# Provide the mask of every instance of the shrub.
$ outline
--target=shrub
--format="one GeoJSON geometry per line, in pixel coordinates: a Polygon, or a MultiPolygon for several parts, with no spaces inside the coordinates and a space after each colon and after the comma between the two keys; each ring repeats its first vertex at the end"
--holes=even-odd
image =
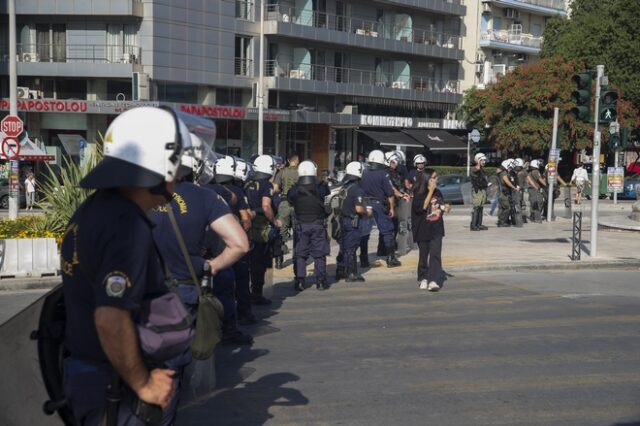
{"type": "Polygon", "coordinates": [[[14,220],[10,220],[5,218],[0,221],[0,239],[17,239],[40,238],[55,238],[59,242],[62,236],[62,233],[55,232],[45,227],[45,218],[41,216],[23,216],[14,220]]]}

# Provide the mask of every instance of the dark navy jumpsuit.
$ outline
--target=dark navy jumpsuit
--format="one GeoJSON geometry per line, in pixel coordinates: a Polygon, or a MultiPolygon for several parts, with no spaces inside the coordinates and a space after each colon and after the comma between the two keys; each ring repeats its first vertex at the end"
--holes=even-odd
{"type": "MultiPolygon", "coordinates": [[[[101,424],[106,402],[106,391],[114,372],[99,340],[94,319],[95,310],[100,307],[113,307],[129,311],[134,318],[144,300],[152,298],[167,292],[162,264],[152,236],[152,223],[138,206],[116,190],[99,190],[78,209],[70,221],[61,246],[62,279],[67,318],[66,323],[66,347],[71,355],[65,360],[64,390],[78,424],[89,425],[101,424]]],[[[142,421],[133,415],[132,408],[137,398],[133,391],[124,386],[122,399],[119,404],[118,425],[144,425],[142,421]]],[[[172,419],[173,411],[165,412],[165,419],[172,419]]]]}
{"type": "Polygon", "coordinates": [[[356,206],[360,206],[365,207],[364,200],[364,192],[358,182],[352,182],[347,184],[347,193],[342,205],[341,218],[343,230],[343,236],[340,242],[340,251],[341,255],[337,266],[343,268],[347,274],[356,272],[356,257],[355,253],[361,240],[361,234],[358,224],[359,216],[356,210],[356,206]]]}
{"type": "MultiPolygon", "coordinates": [[[[267,268],[271,266],[272,258],[270,250],[269,242],[263,240],[259,241],[252,237],[252,248],[249,254],[251,265],[250,271],[251,281],[251,292],[254,299],[262,296],[263,289],[265,282],[265,275],[267,268]]],[[[266,218],[262,206],[262,200],[265,196],[271,200],[273,199],[273,187],[269,179],[260,179],[249,183],[245,189],[250,208],[255,211],[256,215],[253,222],[252,229],[252,235],[256,235],[261,227],[266,229],[272,227],[266,218]]],[[[276,209],[273,209],[275,216],[276,209]]]]}

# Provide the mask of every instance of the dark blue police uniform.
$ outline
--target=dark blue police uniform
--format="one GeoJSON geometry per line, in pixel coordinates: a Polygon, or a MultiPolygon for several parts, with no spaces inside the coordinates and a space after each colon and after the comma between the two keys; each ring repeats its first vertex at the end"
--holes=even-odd
{"type": "MultiPolygon", "coordinates": [[[[61,258],[63,287],[66,309],[66,346],[71,356],[65,360],[65,394],[72,407],[76,419],[82,419],[84,425],[98,425],[102,420],[106,402],[106,389],[115,374],[100,344],[94,319],[95,310],[100,307],[113,307],[129,311],[135,317],[143,301],[167,292],[162,264],[152,236],[152,225],[145,213],[133,202],[116,190],[99,190],[82,205],[70,220],[61,247],[61,258]]],[[[132,407],[136,400],[134,392],[125,387],[119,406],[118,425],[144,425],[142,421],[133,416],[132,407]]]]}
{"type": "MultiPolygon", "coordinates": [[[[393,254],[394,240],[393,242],[394,228],[393,221],[388,215],[388,198],[394,195],[388,172],[382,165],[364,170],[363,176],[360,184],[373,209],[373,215],[384,245],[387,249],[387,255],[393,254]]],[[[369,236],[367,235],[361,242],[361,255],[366,252],[369,236]]]]}
{"type": "Polygon", "coordinates": [[[407,178],[413,186],[414,183],[415,184],[416,179],[419,173],[421,173],[422,172],[418,170],[414,168],[415,169],[410,170],[408,174],[407,178]]]}
{"type": "Polygon", "coordinates": [[[348,185],[345,198],[342,205],[341,218],[343,230],[343,236],[340,242],[340,250],[342,254],[337,266],[343,269],[348,274],[356,271],[355,259],[355,253],[360,242],[361,238],[361,233],[358,225],[359,221],[359,216],[356,210],[356,206],[360,206],[365,207],[364,198],[364,192],[357,181],[348,185]]]}
{"type": "Polygon", "coordinates": [[[303,279],[306,275],[306,260],[311,256],[314,260],[314,274],[317,282],[326,283],[326,257],[331,252],[325,222],[327,215],[324,208],[324,195],[317,183],[303,184],[298,183],[289,190],[288,199],[294,209],[296,220],[294,236],[295,240],[294,251],[296,266],[295,270],[296,278],[303,279]]]}
{"type": "Polygon", "coordinates": [[[267,303],[262,296],[263,289],[265,282],[265,277],[266,269],[271,266],[272,258],[269,248],[269,243],[268,234],[272,226],[265,216],[262,207],[262,198],[266,197],[272,200],[273,194],[273,186],[268,179],[260,179],[249,182],[245,189],[249,205],[256,215],[253,221],[251,232],[251,238],[253,246],[249,253],[249,257],[251,264],[250,272],[252,297],[260,303],[267,303]]]}

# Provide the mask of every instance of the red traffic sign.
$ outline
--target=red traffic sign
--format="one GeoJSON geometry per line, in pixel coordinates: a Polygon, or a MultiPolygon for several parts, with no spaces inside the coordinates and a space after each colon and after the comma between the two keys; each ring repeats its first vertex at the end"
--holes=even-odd
{"type": "Polygon", "coordinates": [[[0,123],[0,131],[8,137],[14,138],[17,137],[22,133],[24,128],[22,120],[17,116],[13,116],[9,115],[2,119],[0,123]]]}
{"type": "Polygon", "coordinates": [[[3,140],[1,149],[4,157],[8,160],[15,160],[19,158],[20,150],[20,145],[17,139],[8,137],[3,140]]]}

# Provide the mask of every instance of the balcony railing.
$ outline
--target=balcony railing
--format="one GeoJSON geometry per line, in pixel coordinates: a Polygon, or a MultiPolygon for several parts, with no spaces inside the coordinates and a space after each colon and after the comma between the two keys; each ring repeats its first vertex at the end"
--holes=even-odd
{"type": "Polygon", "coordinates": [[[547,8],[559,10],[566,10],[565,0],[518,0],[519,2],[547,8]]]}
{"type": "MultiPolygon", "coordinates": [[[[57,44],[17,44],[17,62],[36,62],[41,63],[45,62],[68,63],[111,63],[140,64],[141,55],[141,49],[136,46],[106,45],[89,45],[85,44],[81,45],[57,44]]],[[[0,56],[3,62],[9,62],[9,56],[7,51],[1,51],[0,56]]]]}
{"type": "Polygon", "coordinates": [[[438,80],[420,76],[395,76],[391,73],[387,73],[372,71],[322,65],[302,64],[295,68],[292,64],[282,64],[274,60],[266,61],[265,75],[271,77],[320,81],[326,81],[349,84],[357,84],[409,90],[420,90],[444,93],[460,93],[460,82],[456,80],[438,80]]]}
{"type": "Polygon", "coordinates": [[[253,74],[253,59],[241,58],[235,57],[235,69],[234,71],[235,75],[251,77],[253,74]]]}
{"type": "Polygon", "coordinates": [[[518,32],[506,30],[489,30],[481,34],[481,40],[486,41],[493,41],[535,48],[541,48],[543,37],[536,37],[530,34],[526,34],[518,32]]]}
{"type": "Polygon", "coordinates": [[[413,43],[432,45],[440,47],[461,49],[461,40],[460,36],[435,31],[431,29],[427,29],[404,27],[395,25],[387,26],[380,22],[351,17],[351,18],[341,15],[336,15],[322,12],[304,11],[296,14],[294,9],[288,9],[284,12],[280,12],[280,4],[267,5],[266,20],[271,21],[290,22],[296,24],[345,32],[366,36],[413,43]]]}

